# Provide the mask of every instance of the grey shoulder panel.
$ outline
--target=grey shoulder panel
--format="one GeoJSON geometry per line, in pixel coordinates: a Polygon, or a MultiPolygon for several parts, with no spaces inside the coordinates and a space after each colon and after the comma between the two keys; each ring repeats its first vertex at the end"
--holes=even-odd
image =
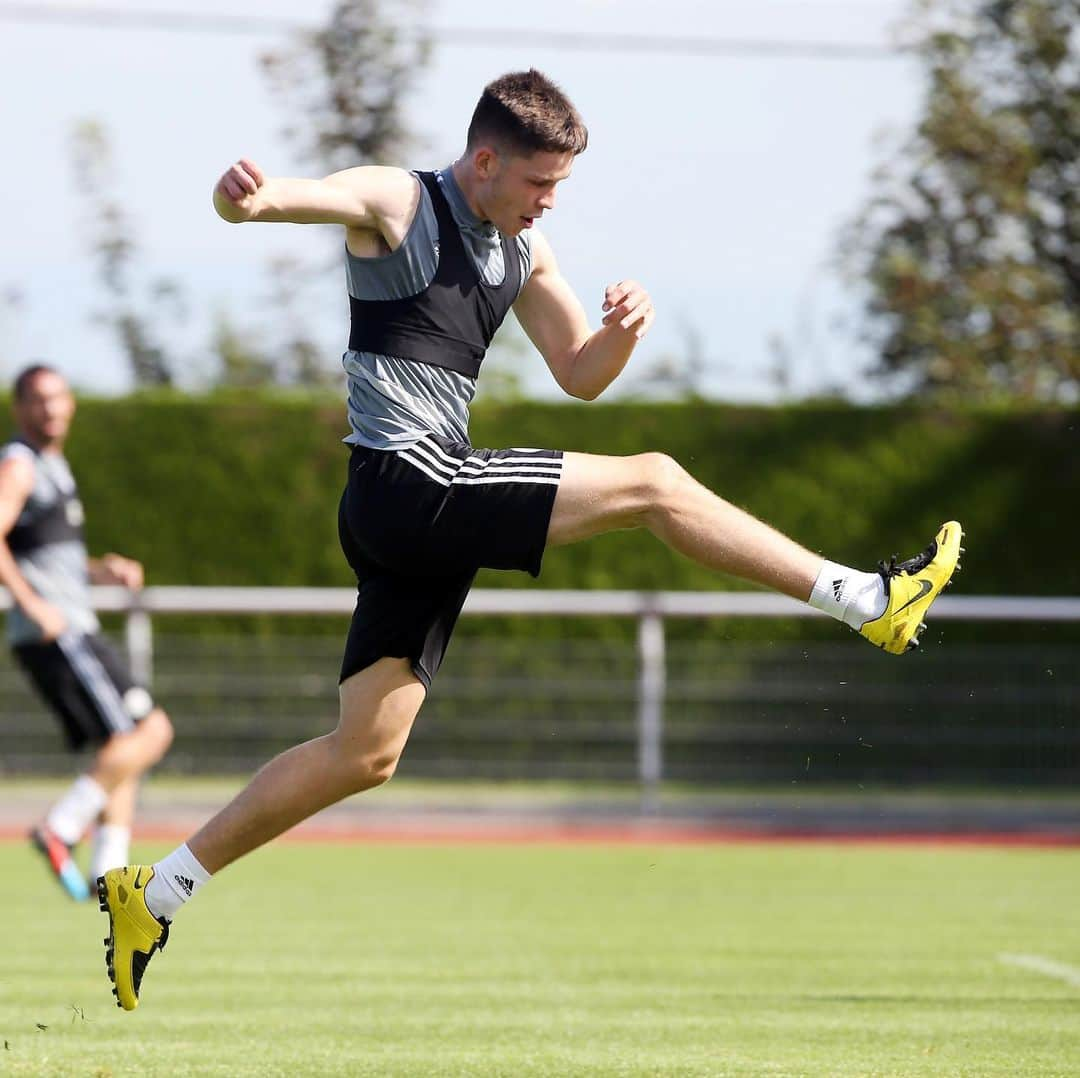
{"type": "Polygon", "coordinates": [[[532,271],[532,239],[530,230],[524,230],[515,238],[521,267],[521,278],[518,295],[528,281],[532,271]]]}
{"type": "Polygon", "coordinates": [[[0,447],[0,460],[4,460],[12,457],[21,457],[28,460],[32,463],[36,464],[37,456],[33,449],[24,442],[15,440],[7,443],[0,447]]]}
{"type": "Polygon", "coordinates": [[[349,294],[358,300],[381,301],[407,298],[425,290],[434,278],[438,263],[438,226],[430,195],[424,185],[420,183],[420,199],[414,219],[401,245],[389,254],[380,257],[364,258],[353,255],[346,247],[346,275],[349,294]]]}

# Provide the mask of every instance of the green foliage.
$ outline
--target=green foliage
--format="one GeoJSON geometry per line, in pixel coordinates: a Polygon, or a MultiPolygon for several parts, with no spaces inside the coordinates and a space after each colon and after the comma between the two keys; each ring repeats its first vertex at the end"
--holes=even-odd
{"type": "Polygon", "coordinates": [[[926,0],[914,27],[914,48],[927,74],[928,90],[918,129],[879,171],[875,196],[850,229],[845,242],[847,260],[857,279],[868,284],[866,335],[878,354],[881,372],[901,375],[908,389],[934,391],[943,398],[992,400],[1001,396],[1038,400],[1074,399],[1080,385],[1080,171],[1080,71],[1075,0],[926,0]]]}
{"type": "MultiPolygon", "coordinates": [[[[808,404],[775,409],[696,404],[493,404],[475,409],[472,438],[477,445],[551,446],[576,451],[624,455],[653,450],[667,452],[710,488],[834,560],[868,566],[879,557],[921,549],[943,519],[960,518],[971,537],[962,586],[970,593],[1031,594],[1080,593],[1080,575],[1071,541],[1080,502],[1080,412],[859,408],[838,404],[808,404]]],[[[347,464],[344,406],[334,397],[236,392],[199,398],[153,393],[120,400],[82,400],[68,449],[86,504],[92,550],[119,549],[145,560],[151,584],[342,585],[352,582],[336,541],[336,510],[347,464]]],[[[643,531],[616,533],[547,553],[542,579],[534,584],[523,574],[484,572],[479,583],[491,587],[722,589],[740,586],[681,559],[643,531]]]]}
{"type": "Polygon", "coordinates": [[[91,550],[122,549],[146,562],[150,583],[230,584],[347,584],[350,575],[337,550],[335,503],[345,472],[347,450],[341,444],[343,422],[339,403],[302,396],[272,398],[239,392],[198,399],[167,395],[140,396],[121,401],[83,400],[68,449],[88,512],[87,531],[91,550]]]}

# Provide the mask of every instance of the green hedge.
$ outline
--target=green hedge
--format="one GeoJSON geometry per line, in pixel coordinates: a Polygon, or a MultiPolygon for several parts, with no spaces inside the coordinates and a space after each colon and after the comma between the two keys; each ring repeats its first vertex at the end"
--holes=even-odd
{"type": "MultiPolygon", "coordinates": [[[[551,446],[596,453],[668,452],[711,488],[835,560],[869,566],[879,557],[918,550],[943,518],[962,519],[969,537],[962,590],[975,594],[1080,594],[1075,536],[1080,508],[1080,411],[945,413],[906,406],[866,409],[827,403],[771,408],[708,404],[527,404],[476,408],[472,435],[477,445],[551,446]]],[[[200,398],[150,396],[82,400],[68,449],[83,492],[91,550],[118,549],[145,561],[150,584],[341,585],[351,580],[337,546],[336,509],[346,465],[344,408],[338,400],[247,395],[200,398]]],[[[677,556],[643,532],[621,532],[548,553],[539,587],[708,589],[734,586],[677,556]]],[[[527,586],[525,575],[486,573],[483,586],[527,586]]]]}

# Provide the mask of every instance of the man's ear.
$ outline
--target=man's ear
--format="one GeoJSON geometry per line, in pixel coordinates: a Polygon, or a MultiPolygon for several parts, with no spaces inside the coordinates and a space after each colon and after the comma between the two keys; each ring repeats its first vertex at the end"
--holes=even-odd
{"type": "Polygon", "coordinates": [[[474,170],[478,178],[484,180],[491,180],[497,173],[500,164],[498,152],[489,145],[483,144],[472,152],[471,158],[474,170]]]}

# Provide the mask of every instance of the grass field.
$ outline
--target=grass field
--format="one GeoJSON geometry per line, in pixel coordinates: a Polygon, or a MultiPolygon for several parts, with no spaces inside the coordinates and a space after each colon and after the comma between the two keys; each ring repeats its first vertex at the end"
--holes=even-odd
{"type": "MultiPolygon", "coordinates": [[[[1080,853],[1066,850],[820,845],[705,846],[385,845],[277,844],[227,870],[178,917],[168,949],[149,967],[140,1010],[127,1015],[114,1008],[101,954],[105,915],[67,902],[21,843],[1,843],[0,1073],[43,1075],[417,1075],[1080,1075],[1080,853]]],[[[142,847],[146,859],[164,848],[142,847]]]]}

